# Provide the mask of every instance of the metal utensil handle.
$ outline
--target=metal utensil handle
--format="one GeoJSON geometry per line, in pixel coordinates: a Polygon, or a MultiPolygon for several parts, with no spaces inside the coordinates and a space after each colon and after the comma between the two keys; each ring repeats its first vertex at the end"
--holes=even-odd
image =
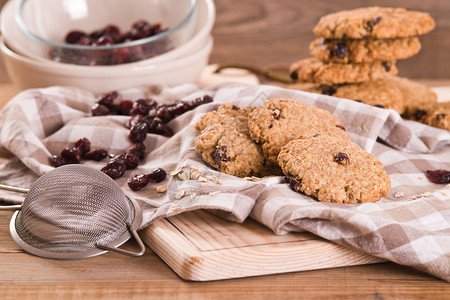
{"type": "Polygon", "coordinates": [[[127,222],[127,225],[129,230],[137,242],[140,248],[140,252],[135,252],[122,249],[121,249],[117,247],[110,247],[110,246],[97,243],[96,246],[101,249],[106,250],[113,251],[122,254],[135,257],[142,256],[145,252],[145,246],[143,242],[139,236],[136,230],[133,226],[133,225],[127,222]]]}
{"type": "MultiPolygon", "coordinates": [[[[0,190],[4,190],[9,191],[26,194],[29,192],[29,189],[22,188],[16,187],[0,184],[0,190]]],[[[16,204],[12,205],[4,205],[0,206],[0,210],[11,210],[20,209],[22,206],[22,204],[16,204]]]]}

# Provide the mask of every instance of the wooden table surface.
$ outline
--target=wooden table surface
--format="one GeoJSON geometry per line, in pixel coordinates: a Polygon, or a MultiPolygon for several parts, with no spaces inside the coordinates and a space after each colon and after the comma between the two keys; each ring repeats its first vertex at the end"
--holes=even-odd
{"type": "MultiPolygon", "coordinates": [[[[11,211],[0,211],[0,299],[38,299],[117,299],[143,299],[279,299],[292,298],[323,299],[330,298],[379,299],[413,299],[450,299],[450,284],[419,271],[392,263],[384,263],[264,276],[209,282],[189,282],[181,279],[149,248],[143,257],[133,258],[113,253],[109,253],[93,258],[75,261],[61,261],[38,258],[21,251],[12,240],[9,234],[9,221],[12,215],[11,211]]],[[[311,38],[306,26],[295,10],[298,2],[298,11],[306,16],[309,8],[316,17],[308,16],[315,23],[321,9],[326,12],[332,9],[326,1],[316,1],[309,7],[302,1],[217,0],[217,21],[214,29],[215,47],[211,56],[211,62],[245,62],[260,66],[279,63],[286,64],[296,56],[292,49],[299,49],[298,58],[304,57],[307,44],[294,43],[311,38]],[[291,26],[299,26],[298,34],[291,26]],[[281,27],[280,23],[284,19],[287,23],[281,27]],[[284,26],[288,26],[288,32],[283,31],[284,26]],[[274,52],[269,48],[274,45],[274,52]]],[[[3,65],[0,60],[0,107],[18,92],[9,81],[3,65]]],[[[431,85],[449,84],[448,78],[441,69],[449,70],[440,66],[439,76],[431,76],[428,70],[422,78],[431,77],[435,79],[423,81],[431,85]]],[[[438,11],[444,1],[420,1],[407,2],[438,11]]],[[[341,1],[346,7],[367,5],[366,1],[341,1]]],[[[437,31],[441,36],[448,30],[447,22],[442,21],[437,31]]],[[[416,65],[408,70],[410,75],[416,74],[416,65]]],[[[440,16],[444,16],[449,11],[440,11],[440,16]]],[[[434,43],[448,44],[449,40],[434,43]]],[[[127,247],[136,247],[132,242],[127,247]]],[[[414,64],[421,64],[421,59],[414,64]]],[[[443,63],[448,65],[449,59],[443,63]]]]}

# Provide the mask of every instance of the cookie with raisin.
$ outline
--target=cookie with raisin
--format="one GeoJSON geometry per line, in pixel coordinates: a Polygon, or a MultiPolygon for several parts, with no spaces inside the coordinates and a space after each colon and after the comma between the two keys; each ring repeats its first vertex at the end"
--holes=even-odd
{"type": "Polygon", "coordinates": [[[352,63],[369,63],[375,61],[389,61],[405,59],[415,55],[421,50],[421,44],[418,37],[406,37],[408,38],[386,39],[375,39],[371,38],[363,39],[329,39],[319,38],[310,43],[309,48],[311,55],[325,62],[352,63]]]}
{"type": "Polygon", "coordinates": [[[215,111],[210,112],[206,114],[195,124],[194,128],[201,133],[195,138],[195,147],[205,161],[214,168],[222,172],[232,175],[240,177],[256,176],[260,177],[280,173],[279,168],[275,166],[271,163],[267,162],[261,147],[252,140],[248,128],[248,115],[255,108],[249,107],[240,108],[230,104],[223,104],[215,111]]]}
{"type": "Polygon", "coordinates": [[[253,109],[248,118],[248,125],[251,137],[256,143],[260,144],[265,156],[272,162],[276,164],[278,155],[282,147],[290,141],[306,135],[327,133],[338,137],[345,140],[351,140],[346,132],[344,127],[340,120],[329,112],[320,108],[303,103],[297,100],[287,99],[277,99],[273,98],[266,101],[263,107],[253,109]]]}
{"type": "Polygon", "coordinates": [[[438,102],[426,108],[422,109],[420,118],[417,120],[420,122],[434,127],[443,129],[450,130],[450,102],[438,102]]]}
{"type": "Polygon", "coordinates": [[[339,39],[346,38],[357,39],[370,38],[383,39],[407,37],[422,35],[427,33],[434,29],[435,25],[435,21],[428,13],[424,12],[408,10],[404,8],[397,8],[372,6],[341,11],[322,16],[313,31],[317,36],[329,39],[339,39]]]}
{"type": "Polygon", "coordinates": [[[381,61],[376,61],[369,63],[358,63],[346,64],[330,62],[324,62],[314,57],[294,61],[289,67],[290,76],[294,80],[304,82],[324,84],[334,84],[357,83],[370,81],[382,78],[388,74],[395,75],[399,72],[394,61],[385,62],[381,61]]]}
{"type": "Polygon", "coordinates": [[[290,186],[294,191],[301,192],[314,197],[323,202],[342,203],[353,203],[375,202],[390,192],[391,181],[381,162],[373,155],[360,149],[357,145],[347,140],[325,134],[320,134],[300,139],[293,140],[282,148],[278,158],[278,162],[282,169],[290,186]]]}
{"type": "Polygon", "coordinates": [[[300,84],[298,85],[293,85],[290,87],[310,92],[333,96],[335,97],[348,99],[364,103],[370,105],[382,108],[395,110],[401,115],[404,111],[404,97],[401,89],[392,81],[388,79],[379,79],[377,80],[353,84],[331,85],[319,85],[321,84],[311,85],[300,84]]]}

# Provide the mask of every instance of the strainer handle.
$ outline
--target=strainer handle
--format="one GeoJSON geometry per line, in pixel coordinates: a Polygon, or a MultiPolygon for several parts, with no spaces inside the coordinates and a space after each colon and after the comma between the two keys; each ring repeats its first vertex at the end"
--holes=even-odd
{"type": "MultiPolygon", "coordinates": [[[[22,188],[16,187],[0,184],[0,190],[5,190],[14,192],[23,193],[25,194],[29,192],[29,189],[22,188]]],[[[4,205],[0,206],[0,210],[11,210],[20,209],[22,206],[22,204],[17,204],[19,205],[4,205]]]]}
{"type": "Polygon", "coordinates": [[[145,252],[145,246],[143,242],[139,236],[136,230],[133,226],[133,225],[127,222],[127,225],[129,230],[138,244],[140,248],[140,252],[135,252],[122,249],[121,249],[117,247],[110,247],[110,246],[97,243],[96,246],[101,249],[106,250],[113,251],[122,254],[135,257],[142,256],[145,252]]]}

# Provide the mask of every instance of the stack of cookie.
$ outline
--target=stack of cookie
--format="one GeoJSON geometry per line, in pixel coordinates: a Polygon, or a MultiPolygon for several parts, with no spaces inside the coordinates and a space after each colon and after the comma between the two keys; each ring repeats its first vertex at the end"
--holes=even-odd
{"type": "Polygon", "coordinates": [[[360,149],[351,140],[341,122],[329,112],[296,100],[284,99],[271,99],[266,101],[263,107],[237,107],[231,104],[223,104],[217,110],[205,114],[195,125],[195,129],[200,132],[195,141],[195,147],[204,160],[215,169],[228,174],[241,177],[276,175],[285,175],[287,182],[294,191],[305,193],[325,202],[348,203],[371,202],[377,201],[390,191],[390,180],[381,163],[375,156],[360,149]]]}
{"type": "MultiPolygon", "coordinates": [[[[408,118],[426,122],[426,118],[434,114],[428,111],[442,109],[440,104],[436,104],[437,100],[436,94],[426,86],[406,78],[401,78],[397,76],[396,60],[406,59],[420,52],[421,46],[418,36],[429,32],[436,26],[433,18],[427,13],[411,11],[402,8],[368,7],[333,13],[322,17],[314,29],[314,34],[319,37],[310,44],[310,52],[313,57],[300,60],[290,64],[290,74],[293,79],[300,82],[292,87],[304,90],[359,101],[371,105],[389,109],[393,109],[408,118]]],[[[439,123],[448,123],[449,119],[445,121],[440,120],[439,123]]]]}

